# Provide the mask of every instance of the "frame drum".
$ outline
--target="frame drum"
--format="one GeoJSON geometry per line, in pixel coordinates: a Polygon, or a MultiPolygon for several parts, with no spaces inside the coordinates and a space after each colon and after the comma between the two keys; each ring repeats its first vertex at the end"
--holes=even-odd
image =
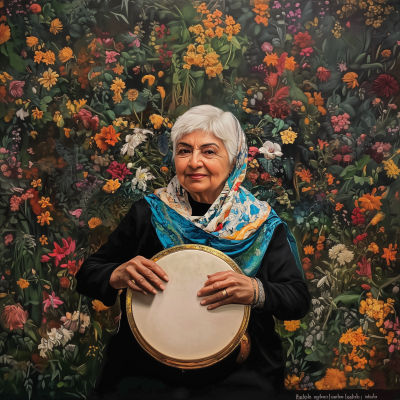
{"type": "Polygon", "coordinates": [[[168,282],[163,281],[165,291],[158,289],[156,295],[149,294],[145,296],[128,288],[127,293],[126,309],[129,323],[135,337],[144,350],[159,361],[170,366],[182,369],[195,369],[209,366],[221,360],[229,354],[239,345],[248,325],[250,313],[250,305],[228,304],[213,310],[207,310],[207,305],[203,306],[199,303],[206,296],[198,297],[197,292],[203,287],[208,275],[221,271],[233,270],[238,273],[243,273],[235,262],[222,252],[203,245],[188,244],[175,246],[160,252],[152,258],[167,274],[169,278],[168,282]]]}

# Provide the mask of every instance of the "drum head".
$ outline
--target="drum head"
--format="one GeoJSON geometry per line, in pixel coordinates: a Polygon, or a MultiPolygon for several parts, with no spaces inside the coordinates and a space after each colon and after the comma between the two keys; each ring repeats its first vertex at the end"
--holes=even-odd
{"type": "Polygon", "coordinates": [[[168,275],[170,281],[162,283],[167,287],[164,291],[158,289],[156,295],[149,294],[145,296],[128,288],[127,293],[127,310],[128,320],[135,337],[143,348],[156,359],[168,365],[184,369],[200,368],[211,365],[227,356],[239,343],[247,327],[250,311],[250,306],[237,304],[231,304],[220,307],[214,310],[207,310],[207,306],[203,306],[199,303],[206,296],[198,297],[197,292],[203,287],[208,275],[220,271],[233,270],[242,274],[240,269],[231,258],[219,251],[206,246],[198,245],[179,245],[165,250],[157,254],[152,258],[168,275]]]}

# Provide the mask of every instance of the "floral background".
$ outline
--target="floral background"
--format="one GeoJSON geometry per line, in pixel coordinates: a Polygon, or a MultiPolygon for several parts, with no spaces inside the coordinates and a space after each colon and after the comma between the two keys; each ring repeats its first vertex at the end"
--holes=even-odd
{"type": "Polygon", "coordinates": [[[400,189],[399,83],[400,75],[400,3],[395,0],[286,0],[136,1],[64,0],[38,1],[0,0],[0,393],[15,398],[86,398],[98,376],[109,337],[116,332],[120,313],[119,298],[113,308],[77,294],[75,275],[85,258],[100,248],[135,201],[167,184],[174,174],[171,152],[170,132],[176,118],[193,105],[209,103],[236,114],[246,132],[249,146],[249,165],[244,186],[260,199],[268,202],[291,228],[296,238],[312,300],[310,313],[300,321],[276,321],[276,329],[281,335],[286,358],[285,387],[292,390],[331,389],[400,389],[399,255],[400,189]]]}

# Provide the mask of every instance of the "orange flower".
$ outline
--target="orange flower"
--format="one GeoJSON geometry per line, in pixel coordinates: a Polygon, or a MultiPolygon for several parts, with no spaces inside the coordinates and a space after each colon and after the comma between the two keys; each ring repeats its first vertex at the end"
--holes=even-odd
{"type": "Polygon", "coordinates": [[[61,21],[57,18],[53,20],[50,25],[50,32],[54,34],[55,35],[60,32],[61,32],[63,28],[63,23],[62,25],[61,21]]]}
{"type": "Polygon", "coordinates": [[[160,94],[162,99],[166,98],[165,97],[165,91],[163,87],[159,86],[158,85],[157,90],[160,94]]]}
{"type": "Polygon", "coordinates": [[[97,312],[104,311],[110,308],[106,306],[100,301],[98,300],[94,300],[93,299],[92,304],[93,309],[97,311],[97,312]]]}
{"type": "Polygon", "coordinates": [[[336,206],[335,211],[339,211],[345,206],[341,203],[337,202],[336,206]]]}
{"type": "Polygon", "coordinates": [[[37,108],[32,110],[32,115],[34,118],[35,119],[42,119],[43,115],[43,111],[41,111],[36,107],[37,108]]]}
{"type": "Polygon", "coordinates": [[[380,257],[385,258],[388,266],[390,265],[390,261],[394,261],[395,259],[395,255],[397,252],[397,242],[393,248],[393,243],[390,243],[388,248],[383,248],[384,253],[385,254],[380,257]]]}
{"type": "Polygon", "coordinates": [[[121,75],[123,73],[124,69],[123,65],[122,67],[118,62],[116,67],[112,69],[114,73],[119,74],[117,75],[121,75]]]}
{"type": "Polygon", "coordinates": [[[267,65],[268,66],[272,65],[273,66],[279,65],[278,64],[278,57],[276,53],[270,53],[272,54],[267,54],[263,60],[267,65]]]}
{"type": "Polygon", "coordinates": [[[96,145],[100,148],[102,153],[104,153],[109,147],[108,145],[114,146],[117,142],[121,133],[117,133],[112,125],[110,125],[110,126],[102,128],[100,133],[99,133],[95,135],[94,140],[96,141],[96,145]]]}
{"type": "Polygon", "coordinates": [[[70,138],[70,134],[71,128],[64,128],[64,133],[67,138],[70,138]]]}
{"type": "Polygon", "coordinates": [[[328,173],[326,173],[326,177],[328,184],[328,185],[332,185],[334,180],[334,178],[332,174],[328,173]]]}
{"type": "Polygon", "coordinates": [[[43,245],[48,244],[47,240],[49,239],[44,235],[42,235],[39,239],[40,243],[43,245]]]}
{"type": "Polygon", "coordinates": [[[30,36],[26,38],[26,42],[28,47],[33,47],[38,44],[38,40],[37,38],[33,36],[30,36]]]}
{"type": "Polygon", "coordinates": [[[71,48],[67,47],[65,47],[59,51],[59,57],[60,61],[64,63],[73,58],[73,52],[71,48]]]}
{"type": "Polygon", "coordinates": [[[102,220],[100,218],[96,217],[92,217],[88,222],[88,224],[89,228],[93,229],[98,226],[102,224],[102,220]]]}
{"type": "Polygon", "coordinates": [[[128,100],[133,101],[135,101],[137,98],[139,94],[138,90],[136,89],[129,89],[127,93],[128,100]]]}
{"type": "Polygon", "coordinates": [[[298,390],[299,388],[300,380],[301,382],[300,378],[295,375],[289,376],[288,374],[286,379],[285,377],[285,383],[284,381],[285,387],[285,388],[289,390],[293,389],[298,390]]]}
{"type": "Polygon", "coordinates": [[[114,180],[110,179],[111,180],[107,180],[107,182],[105,186],[103,186],[103,190],[107,192],[108,193],[114,193],[121,185],[117,179],[114,180]]]}
{"type": "Polygon", "coordinates": [[[301,171],[295,171],[296,175],[300,176],[300,177],[303,182],[307,182],[310,183],[310,179],[312,178],[312,175],[309,170],[303,169],[302,167],[301,171]]]}
{"type": "Polygon", "coordinates": [[[353,72],[348,72],[350,73],[346,73],[343,77],[342,80],[347,83],[347,87],[350,88],[354,89],[355,87],[359,86],[358,82],[357,81],[358,76],[357,74],[353,72]]]}
{"type": "Polygon", "coordinates": [[[296,330],[300,328],[300,320],[292,320],[290,321],[284,321],[285,328],[287,331],[291,331],[291,332],[296,330]]]}
{"type": "Polygon", "coordinates": [[[42,61],[48,65],[53,65],[56,59],[55,56],[54,52],[53,52],[49,50],[45,53],[43,53],[42,61]]]}
{"type": "Polygon", "coordinates": [[[10,29],[8,25],[5,25],[4,23],[0,25],[0,45],[1,45],[9,40],[11,37],[10,29]]]}
{"type": "Polygon", "coordinates": [[[304,247],[304,253],[307,254],[314,254],[314,250],[315,250],[313,246],[309,245],[308,245],[304,247]]]}
{"type": "Polygon", "coordinates": [[[163,71],[159,71],[158,73],[158,77],[161,78],[164,74],[164,72],[163,71]]]}
{"type": "Polygon", "coordinates": [[[337,369],[332,368],[328,368],[326,372],[326,374],[324,378],[324,382],[327,387],[332,390],[338,390],[343,389],[347,386],[346,385],[347,378],[345,374],[345,371],[341,371],[337,369]]]}
{"type": "Polygon", "coordinates": [[[17,281],[18,287],[19,285],[21,289],[24,289],[30,286],[29,282],[26,280],[21,278],[17,281]]]}
{"type": "Polygon", "coordinates": [[[368,246],[368,251],[373,251],[374,254],[379,253],[379,248],[377,244],[373,242],[368,246]]]}
{"type": "Polygon", "coordinates": [[[378,189],[374,188],[371,194],[365,194],[358,199],[358,201],[362,203],[362,207],[366,209],[367,210],[375,210],[373,209],[379,210],[382,205],[380,201],[381,198],[382,200],[382,196],[374,196],[375,192],[378,189]]]}
{"type": "Polygon", "coordinates": [[[285,67],[283,67],[287,70],[294,71],[297,63],[294,61],[294,57],[287,57],[285,61],[285,67]]]}
{"type": "Polygon", "coordinates": [[[154,84],[155,78],[153,75],[146,75],[142,77],[142,83],[144,83],[147,79],[148,81],[149,86],[152,86],[154,84]]]}
{"type": "Polygon", "coordinates": [[[384,49],[381,53],[382,57],[387,58],[391,56],[391,51],[387,49],[385,51],[384,49]]]}
{"type": "Polygon", "coordinates": [[[37,222],[42,226],[46,223],[48,224],[46,225],[50,225],[50,220],[52,220],[54,219],[50,217],[50,215],[49,211],[44,212],[46,213],[41,213],[41,215],[37,216],[38,220],[37,222]]]}

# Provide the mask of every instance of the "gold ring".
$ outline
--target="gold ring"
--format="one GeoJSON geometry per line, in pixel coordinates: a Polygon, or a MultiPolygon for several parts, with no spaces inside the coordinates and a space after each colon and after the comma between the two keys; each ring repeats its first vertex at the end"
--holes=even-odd
{"type": "Polygon", "coordinates": [[[222,292],[222,294],[226,297],[228,297],[229,296],[225,288],[222,292]]]}
{"type": "Polygon", "coordinates": [[[131,281],[135,284],[136,283],[132,278],[131,281]]]}

